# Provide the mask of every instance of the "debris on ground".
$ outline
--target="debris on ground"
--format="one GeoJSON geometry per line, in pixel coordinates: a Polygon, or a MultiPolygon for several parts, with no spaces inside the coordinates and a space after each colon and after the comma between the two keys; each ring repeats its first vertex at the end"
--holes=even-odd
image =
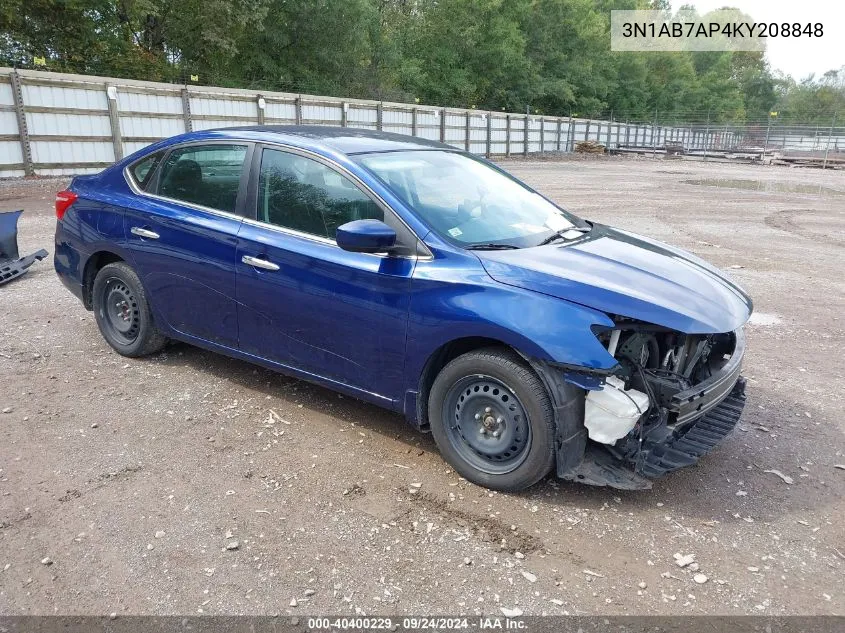
{"type": "Polygon", "coordinates": [[[695,558],[693,554],[683,555],[679,553],[674,553],[673,557],[677,566],[683,568],[688,566],[695,562],[695,558]]]}
{"type": "Polygon", "coordinates": [[[34,263],[47,257],[48,253],[45,249],[41,249],[31,255],[20,257],[17,242],[17,222],[23,210],[4,212],[0,213],[0,286],[24,274],[34,263]]]}
{"type": "Polygon", "coordinates": [[[576,143],[575,148],[575,153],[588,154],[604,154],[606,150],[605,146],[595,141],[588,141],[581,141],[576,143]]]}
{"type": "Polygon", "coordinates": [[[532,583],[536,582],[537,578],[533,573],[526,571],[522,570],[524,571],[521,571],[521,575],[527,580],[532,583]]]}
{"type": "Polygon", "coordinates": [[[769,469],[762,472],[767,473],[773,474],[779,477],[787,484],[794,484],[794,479],[778,470],[774,469],[769,469]]]}

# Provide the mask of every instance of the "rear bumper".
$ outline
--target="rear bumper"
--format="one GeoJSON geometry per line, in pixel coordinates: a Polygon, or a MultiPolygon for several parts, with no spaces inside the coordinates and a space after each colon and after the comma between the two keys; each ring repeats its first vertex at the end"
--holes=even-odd
{"type": "Polygon", "coordinates": [[[61,239],[60,234],[60,227],[57,227],[54,256],[54,268],[59,278],[65,287],[69,289],[77,298],[84,302],[84,298],[82,276],[82,271],[83,267],[80,253],[66,241],[61,239]]]}

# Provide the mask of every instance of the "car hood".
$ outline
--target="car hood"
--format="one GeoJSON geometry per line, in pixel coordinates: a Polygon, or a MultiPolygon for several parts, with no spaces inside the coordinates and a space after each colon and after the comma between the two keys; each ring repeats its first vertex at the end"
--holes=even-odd
{"type": "Polygon", "coordinates": [[[550,295],[615,315],[629,317],[689,334],[726,332],[735,330],[747,321],[752,311],[752,301],[744,291],[712,265],[689,253],[641,236],[595,223],[590,232],[572,242],[515,250],[475,251],[489,275],[498,282],[550,295]]]}

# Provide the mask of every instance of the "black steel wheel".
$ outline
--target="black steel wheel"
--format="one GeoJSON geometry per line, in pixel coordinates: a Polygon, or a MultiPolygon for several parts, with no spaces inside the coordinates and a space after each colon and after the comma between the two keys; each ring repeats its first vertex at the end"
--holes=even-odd
{"type": "Polygon", "coordinates": [[[140,331],[141,318],[137,299],[133,294],[131,290],[120,278],[112,276],[106,279],[100,290],[101,294],[100,303],[104,312],[103,319],[103,324],[109,331],[110,337],[124,345],[131,345],[137,338],[140,331]]]}
{"type": "Polygon", "coordinates": [[[552,406],[542,381],[518,355],[506,348],[487,348],[462,355],[446,365],[436,377],[429,396],[429,421],[433,435],[443,456],[456,471],[469,480],[492,489],[512,491],[524,489],[535,483],[550,471],[554,460],[554,422],[552,406]]]}
{"type": "Polygon", "coordinates": [[[122,355],[134,357],[150,354],[162,349],[166,343],[166,339],[155,327],[143,287],[134,270],[123,261],[105,265],[96,275],[92,290],[92,305],[96,321],[102,335],[111,346],[122,355]]]}
{"type": "Polygon", "coordinates": [[[531,441],[531,430],[524,408],[513,390],[497,379],[490,376],[476,375],[463,378],[454,383],[447,393],[444,411],[451,410],[454,414],[451,420],[444,420],[444,426],[450,442],[464,460],[480,471],[492,475],[505,474],[518,468],[529,452],[531,441]]]}

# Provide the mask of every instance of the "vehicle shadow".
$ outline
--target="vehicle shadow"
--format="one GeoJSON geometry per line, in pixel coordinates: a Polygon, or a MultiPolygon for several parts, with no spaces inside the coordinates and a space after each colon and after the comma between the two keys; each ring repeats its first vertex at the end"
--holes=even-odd
{"type": "MultiPolygon", "coordinates": [[[[694,466],[679,470],[655,481],[652,490],[629,491],[598,487],[557,480],[553,474],[527,491],[507,495],[530,501],[548,503],[562,507],[598,509],[605,505],[623,504],[627,511],[653,510],[659,502],[674,516],[706,521],[770,521],[787,514],[802,514],[834,503],[843,496],[841,478],[824,464],[814,462],[821,434],[826,445],[835,447],[839,441],[832,426],[815,427],[810,434],[800,427],[804,419],[795,417],[796,407],[819,418],[812,407],[783,400],[777,391],[756,385],[750,391],[745,413],[736,430],[718,447],[694,466]],[[791,477],[794,484],[787,484],[775,474],[763,472],[773,468],[791,477]],[[766,402],[766,410],[761,410],[756,404],[766,402]]],[[[417,431],[401,415],[322,387],[238,360],[182,343],[175,343],[153,361],[170,366],[189,366],[198,371],[207,372],[243,390],[255,392],[303,409],[311,415],[329,416],[341,423],[351,423],[374,434],[400,442],[408,449],[439,453],[430,434],[417,431]]]]}
{"type": "Polygon", "coordinates": [[[311,414],[329,416],[341,422],[353,423],[376,434],[402,442],[409,447],[431,451],[437,450],[431,434],[421,432],[412,427],[402,415],[315,384],[279,373],[248,362],[235,359],[180,342],[169,344],[164,353],[151,358],[154,362],[167,366],[189,366],[194,370],[210,373],[219,379],[229,382],[238,388],[259,393],[293,406],[300,406],[311,414]]]}

